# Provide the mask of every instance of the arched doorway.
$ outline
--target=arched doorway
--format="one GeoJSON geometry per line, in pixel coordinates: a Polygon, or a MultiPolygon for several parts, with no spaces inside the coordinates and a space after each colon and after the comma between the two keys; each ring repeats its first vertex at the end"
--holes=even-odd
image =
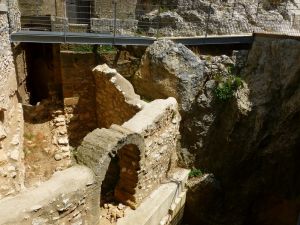
{"type": "Polygon", "coordinates": [[[112,223],[116,222],[118,218],[122,217],[124,214],[125,207],[128,206],[135,209],[136,201],[136,189],[138,185],[139,178],[138,174],[141,169],[140,164],[141,157],[139,148],[133,144],[127,144],[118,150],[117,154],[113,157],[111,157],[109,166],[104,179],[101,185],[100,208],[101,206],[101,220],[104,225],[106,220],[112,223]]]}
{"type": "Polygon", "coordinates": [[[109,166],[104,179],[101,186],[101,195],[100,206],[108,202],[106,201],[112,201],[120,202],[131,207],[134,207],[136,200],[135,196],[139,178],[140,164],[141,157],[139,148],[133,144],[128,144],[119,149],[116,156],[111,158],[109,166]]]}

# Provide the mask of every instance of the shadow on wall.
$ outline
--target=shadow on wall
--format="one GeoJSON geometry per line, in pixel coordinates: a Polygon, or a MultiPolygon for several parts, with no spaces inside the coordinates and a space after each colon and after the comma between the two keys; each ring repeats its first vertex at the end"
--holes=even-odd
{"type": "Polygon", "coordinates": [[[121,203],[127,204],[131,202],[135,202],[135,195],[138,182],[138,173],[140,169],[140,162],[141,158],[139,156],[140,152],[137,146],[132,144],[128,144],[123,147],[118,151],[116,156],[112,157],[107,171],[101,187],[101,196],[100,205],[102,206],[106,203],[114,201],[123,202],[121,203]]]}

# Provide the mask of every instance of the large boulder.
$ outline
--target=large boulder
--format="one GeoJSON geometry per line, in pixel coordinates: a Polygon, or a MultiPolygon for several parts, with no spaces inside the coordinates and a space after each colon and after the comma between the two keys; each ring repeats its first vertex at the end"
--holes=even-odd
{"type": "Polygon", "coordinates": [[[137,93],[147,99],[152,99],[174,97],[179,101],[181,112],[186,112],[191,109],[192,104],[203,84],[205,79],[203,75],[203,62],[190,50],[181,44],[177,44],[169,40],[161,40],[148,47],[142,59],[141,66],[133,78],[133,83],[137,93]]]}

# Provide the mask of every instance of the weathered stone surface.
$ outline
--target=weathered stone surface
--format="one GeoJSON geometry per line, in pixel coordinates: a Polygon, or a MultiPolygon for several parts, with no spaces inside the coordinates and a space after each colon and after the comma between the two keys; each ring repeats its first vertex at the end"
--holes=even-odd
{"type": "Polygon", "coordinates": [[[18,103],[18,99],[16,94],[17,86],[16,74],[14,64],[9,36],[9,25],[14,29],[14,22],[16,22],[18,18],[14,13],[15,1],[12,1],[11,8],[8,8],[8,11],[12,10],[11,16],[16,16],[14,20],[8,19],[7,12],[0,12],[0,88],[0,185],[0,199],[17,194],[24,186],[23,139],[23,112],[21,104],[18,103]],[[9,24],[10,20],[11,24],[9,24]]]}
{"type": "Polygon", "coordinates": [[[97,66],[93,71],[95,79],[96,93],[96,103],[97,119],[98,127],[102,127],[109,128],[112,124],[116,124],[120,125],[135,115],[140,109],[144,105],[143,101],[140,101],[140,97],[136,95],[132,86],[129,81],[124,78],[113,69],[109,68],[106,64],[102,64],[104,65],[97,66]]]}
{"type": "Polygon", "coordinates": [[[166,176],[170,169],[174,167],[176,163],[176,153],[178,133],[180,117],[177,110],[177,104],[175,98],[170,98],[165,100],[158,100],[148,104],[130,120],[121,126],[114,125],[107,129],[104,128],[95,130],[84,138],[82,144],[77,150],[77,158],[79,162],[83,163],[92,169],[96,175],[97,182],[101,183],[104,179],[110,162],[113,157],[118,156],[120,169],[120,178],[114,192],[117,199],[125,204],[129,205],[135,209],[147,195],[152,192],[166,176]]]}
{"type": "MultiPolygon", "coordinates": [[[[297,22],[294,18],[295,10],[299,6],[293,1],[259,1],[255,0],[229,1],[180,0],[170,0],[161,2],[160,14],[157,10],[157,7],[150,4],[155,5],[156,1],[141,0],[145,13],[138,18],[141,25],[140,30],[149,34],[153,33],[156,34],[159,25],[158,34],[164,36],[198,36],[208,34],[222,34],[251,33],[251,31],[299,32],[299,26],[296,26],[297,22]],[[294,23],[295,30],[290,26],[294,23]]],[[[300,13],[296,10],[298,15],[300,13]]]]}
{"type": "Polygon", "coordinates": [[[178,169],[171,177],[171,181],[167,181],[161,185],[148,196],[143,202],[138,209],[134,210],[126,210],[124,218],[117,221],[117,225],[158,225],[156,224],[165,225],[170,224],[171,220],[173,223],[171,224],[177,224],[181,220],[182,216],[179,211],[183,212],[183,208],[185,203],[185,197],[186,191],[185,186],[187,182],[189,170],[183,169],[178,169]]]}
{"type": "MultiPolygon", "coordinates": [[[[135,12],[136,8],[137,0],[127,0],[119,1],[120,0],[116,1],[117,5],[117,9],[118,13],[117,14],[117,18],[121,20],[132,19],[136,18],[135,17],[135,12]]],[[[108,0],[95,0],[94,3],[95,4],[94,11],[94,16],[97,18],[113,18],[113,10],[112,10],[114,6],[112,1],[108,0]]]]}
{"type": "Polygon", "coordinates": [[[203,70],[203,62],[191,51],[181,44],[176,44],[171,41],[163,40],[155,43],[148,48],[144,56],[143,55],[141,66],[133,78],[133,83],[138,94],[143,96],[148,99],[166,98],[171,96],[176,98],[179,102],[180,108],[183,112],[189,111],[204,81],[203,70]]]}
{"type": "Polygon", "coordinates": [[[79,145],[83,138],[97,127],[95,92],[95,84],[92,70],[96,65],[95,55],[88,53],[79,53],[64,51],[60,53],[60,62],[62,77],[62,82],[64,105],[70,145],[75,147],[79,145]]]}
{"type": "Polygon", "coordinates": [[[87,168],[83,166],[75,166],[64,171],[55,173],[51,179],[43,183],[38,187],[26,190],[11,198],[7,198],[0,200],[0,215],[1,219],[0,224],[7,225],[13,225],[20,224],[24,225],[43,224],[79,224],[96,225],[99,219],[99,208],[97,207],[99,204],[99,187],[96,185],[93,173],[87,168]]]}
{"type": "Polygon", "coordinates": [[[187,191],[186,204],[184,218],[184,222],[191,224],[215,224],[208,220],[214,220],[214,215],[218,214],[221,206],[219,200],[222,196],[222,190],[220,184],[216,179],[213,174],[206,174],[200,177],[195,177],[188,180],[187,185],[188,193],[187,191]]]}
{"type": "MultiPolygon", "coordinates": [[[[186,136],[185,143],[194,143],[197,139],[200,143],[194,146],[190,145],[188,148],[195,157],[195,165],[211,172],[217,177],[220,183],[224,197],[218,200],[221,208],[212,218],[208,212],[201,220],[207,220],[207,224],[242,224],[246,221],[251,224],[296,224],[299,210],[299,179],[296,178],[299,170],[299,165],[294,159],[298,157],[299,141],[299,113],[299,71],[300,48],[299,41],[276,38],[270,38],[257,36],[250,52],[245,69],[240,73],[246,84],[246,93],[238,92],[233,99],[225,103],[219,104],[207,104],[202,99],[208,99],[203,96],[198,103],[198,116],[195,110],[191,118],[195,125],[192,129],[198,134],[190,137],[186,136]]],[[[208,93],[206,87],[203,92],[208,93]]]]}
{"type": "Polygon", "coordinates": [[[21,0],[19,1],[20,11],[21,11],[23,16],[32,16],[37,14],[40,15],[52,15],[61,16],[61,17],[65,15],[65,5],[63,1],[61,0],[53,2],[44,0],[42,0],[37,3],[36,4],[29,0],[21,0]]]}

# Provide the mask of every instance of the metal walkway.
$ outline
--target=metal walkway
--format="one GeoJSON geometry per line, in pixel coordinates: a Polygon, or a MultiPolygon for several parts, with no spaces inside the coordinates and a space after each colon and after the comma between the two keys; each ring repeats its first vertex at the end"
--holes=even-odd
{"type": "MultiPolygon", "coordinates": [[[[109,34],[83,33],[62,32],[42,31],[20,31],[11,34],[11,41],[14,42],[46,43],[59,43],[82,44],[89,44],[112,45],[134,45],[147,46],[153,44],[157,39],[152,37],[117,35],[116,36],[109,34]]],[[[253,40],[253,34],[245,34],[243,35],[234,35],[212,36],[204,37],[206,36],[194,37],[165,37],[162,39],[169,39],[175,42],[184,44],[185,45],[231,45],[248,44],[252,44],[253,40]]]]}
{"type": "Polygon", "coordinates": [[[181,43],[185,45],[250,45],[253,41],[253,34],[262,32],[269,33],[300,36],[300,5],[289,6],[286,4],[279,4],[281,10],[290,14],[290,19],[285,19],[280,16],[274,17],[271,11],[266,11],[261,1],[257,1],[257,3],[254,7],[255,13],[250,23],[248,20],[241,20],[236,14],[239,10],[244,9],[244,5],[235,0],[233,3],[223,3],[219,5],[212,2],[207,2],[206,5],[207,10],[202,10],[196,18],[187,20],[180,16],[180,11],[189,9],[189,4],[182,4],[168,5],[161,3],[156,5],[145,3],[129,4],[123,1],[107,0],[64,0],[64,6],[50,1],[46,1],[42,4],[35,3],[32,7],[28,7],[26,0],[20,0],[20,3],[24,3],[21,12],[21,30],[11,34],[11,42],[53,43],[88,44],[111,45],[140,45],[147,46],[160,39],[170,39],[177,43],[181,43]],[[223,17],[217,18],[218,13],[222,13],[223,17]],[[216,17],[220,24],[216,23],[216,17]]]}

